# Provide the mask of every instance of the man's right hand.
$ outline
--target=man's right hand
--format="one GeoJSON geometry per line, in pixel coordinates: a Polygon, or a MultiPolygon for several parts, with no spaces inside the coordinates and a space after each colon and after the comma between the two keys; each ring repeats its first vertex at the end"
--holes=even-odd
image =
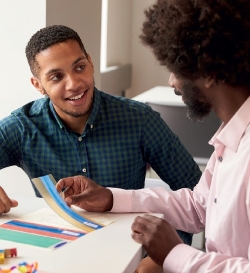
{"type": "Polygon", "coordinates": [[[12,207],[16,207],[18,206],[18,202],[15,200],[10,199],[5,192],[1,186],[0,189],[0,214],[9,212],[12,207]]]}
{"type": "Polygon", "coordinates": [[[64,188],[63,195],[64,199],[68,205],[75,205],[87,211],[95,212],[99,212],[108,211],[112,209],[113,205],[113,194],[110,190],[99,185],[90,179],[83,176],[76,176],[60,179],[56,185],[57,191],[60,193],[64,188]]]}

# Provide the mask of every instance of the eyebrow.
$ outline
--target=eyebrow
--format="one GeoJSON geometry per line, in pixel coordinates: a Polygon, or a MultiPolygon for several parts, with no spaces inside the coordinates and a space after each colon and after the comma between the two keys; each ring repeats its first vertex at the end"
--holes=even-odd
{"type": "MultiPolygon", "coordinates": [[[[82,56],[80,57],[72,63],[72,66],[76,65],[77,63],[83,60],[87,60],[88,59],[84,56],[82,56]]],[[[50,69],[49,71],[44,74],[46,75],[50,75],[48,74],[56,73],[62,71],[61,69],[50,69]]]]}

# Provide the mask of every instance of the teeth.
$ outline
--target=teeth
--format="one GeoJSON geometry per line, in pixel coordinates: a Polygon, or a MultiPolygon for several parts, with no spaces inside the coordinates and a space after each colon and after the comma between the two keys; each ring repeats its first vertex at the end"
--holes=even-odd
{"type": "Polygon", "coordinates": [[[81,98],[84,94],[84,93],[81,94],[72,98],[69,99],[71,100],[76,100],[81,98]]]}

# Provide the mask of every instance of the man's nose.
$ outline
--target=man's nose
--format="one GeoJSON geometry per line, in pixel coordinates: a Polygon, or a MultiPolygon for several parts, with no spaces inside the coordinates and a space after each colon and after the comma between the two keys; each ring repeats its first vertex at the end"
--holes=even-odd
{"type": "Polygon", "coordinates": [[[81,83],[81,81],[78,75],[68,75],[66,85],[66,89],[71,91],[75,91],[76,90],[80,87],[81,83]]]}
{"type": "Polygon", "coordinates": [[[175,77],[173,73],[170,73],[169,79],[169,83],[170,87],[174,87],[174,77],[175,77]]]}

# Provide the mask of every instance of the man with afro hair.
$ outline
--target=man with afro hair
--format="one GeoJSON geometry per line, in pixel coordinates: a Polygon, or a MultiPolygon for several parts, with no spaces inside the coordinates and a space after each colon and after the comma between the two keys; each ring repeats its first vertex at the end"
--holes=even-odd
{"type": "Polygon", "coordinates": [[[201,120],[212,111],[222,120],[222,124],[210,141],[214,147],[214,151],[199,182],[193,190],[183,189],[171,192],[158,188],[135,190],[126,190],[102,187],[87,179],[80,177],[63,178],[57,185],[58,191],[70,185],[69,194],[65,196],[67,204],[78,204],[82,209],[92,210],[97,207],[114,212],[155,212],[164,214],[164,219],[148,215],[137,217],[132,225],[132,236],[135,241],[143,245],[149,256],[168,273],[250,273],[250,105],[250,4],[248,0],[158,0],[145,13],[146,19],[143,25],[141,37],[144,44],[152,49],[158,61],[171,72],[169,82],[176,94],[181,96],[188,107],[187,115],[192,120],[201,120]],[[184,244],[175,231],[176,228],[193,233],[198,233],[205,230],[205,252],[184,244]],[[82,192],[78,190],[79,183],[86,191],[82,192]]]}

